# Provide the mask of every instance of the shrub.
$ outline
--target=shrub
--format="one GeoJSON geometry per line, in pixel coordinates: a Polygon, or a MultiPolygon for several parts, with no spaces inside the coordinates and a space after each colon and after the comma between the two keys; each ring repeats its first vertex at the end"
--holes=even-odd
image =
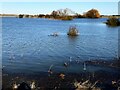
{"type": "Polygon", "coordinates": [[[99,18],[100,16],[100,15],[99,11],[95,9],[92,9],[87,12],[83,14],[85,15],[82,15],[87,18],[99,18]]]}
{"type": "Polygon", "coordinates": [[[75,26],[71,26],[69,29],[68,33],[67,34],[67,35],[72,36],[77,36],[78,35],[78,31],[76,27],[75,26]]]}
{"type": "Polygon", "coordinates": [[[22,18],[23,18],[23,16],[25,15],[21,14],[17,17],[22,18]]]}
{"type": "Polygon", "coordinates": [[[118,19],[114,17],[110,17],[107,21],[106,24],[110,26],[120,26],[120,22],[119,19],[118,19]]]}
{"type": "Polygon", "coordinates": [[[24,15],[24,18],[29,18],[29,15],[24,15]]]}
{"type": "Polygon", "coordinates": [[[50,13],[51,18],[61,20],[72,20],[73,18],[73,17],[69,15],[69,9],[59,9],[61,10],[53,11],[52,11],[51,15],[50,13]]]}
{"type": "Polygon", "coordinates": [[[60,19],[62,20],[72,20],[74,18],[70,16],[65,16],[60,19]]]}

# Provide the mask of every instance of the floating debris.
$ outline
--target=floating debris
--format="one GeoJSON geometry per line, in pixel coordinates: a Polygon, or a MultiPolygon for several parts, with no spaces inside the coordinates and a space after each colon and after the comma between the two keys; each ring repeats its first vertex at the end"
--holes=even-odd
{"type": "Polygon", "coordinates": [[[68,67],[68,65],[65,61],[64,66],[67,67],[68,67]]]}
{"type": "Polygon", "coordinates": [[[58,34],[59,33],[55,32],[49,35],[47,36],[58,36],[58,34]]]}
{"type": "Polygon", "coordinates": [[[18,86],[15,82],[13,85],[13,90],[15,90],[19,87],[18,86]]]}
{"type": "Polygon", "coordinates": [[[64,79],[65,77],[65,75],[61,73],[59,76],[62,78],[60,79],[64,79]]]}
{"type": "Polygon", "coordinates": [[[35,83],[36,82],[32,82],[30,86],[31,86],[31,89],[35,89],[36,88],[35,83]]]}
{"type": "Polygon", "coordinates": [[[52,70],[48,70],[48,73],[53,74],[52,70]]]}
{"type": "Polygon", "coordinates": [[[76,82],[75,80],[74,85],[76,89],[77,90],[102,90],[100,88],[96,88],[95,85],[99,82],[97,81],[93,84],[89,82],[91,81],[87,80],[82,83],[77,81],[76,82]]]}
{"type": "Polygon", "coordinates": [[[96,87],[95,86],[98,82],[97,80],[91,87],[92,88],[96,87]]]}
{"type": "Polygon", "coordinates": [[[71,58],[70,56],[69,61],[72,62],[72,57],[71,58]]]}
{"type": "Polygon", "coordinates": [[[74,83],[75,88],[79,88],[78,87],[81,83],[82,82],[78,82],[76,79],[74,83]]]}
{"type": "Polygon", "coordinates": [[[84,65],[83,70],[86,71],[86,63],[84,61],[84,65]]]}
{"type": "Polygon", "coordinates": [[[112,86],[113,85],[117,83],[114,79],[112,82],[112,86]]]}
{"type": "Polygon", "coordinates": [[[84,85],[88,84],[89,80],[86,80],[86,81],[81,84],[84,85]]]}
{"type": "Polygon", "coordinates": [[[53,73],[52,69],[53,65],[52,64],[49,68],[48,73],[52,74],[53,73]]]}
{"type": "Polygon", "coordinates": [[[89,87],[82,85],[81,84],[81,83],[76,81],[74,84],[74,85],[76,89],[77,90],[87,90],[85,89],[89,87]]]}

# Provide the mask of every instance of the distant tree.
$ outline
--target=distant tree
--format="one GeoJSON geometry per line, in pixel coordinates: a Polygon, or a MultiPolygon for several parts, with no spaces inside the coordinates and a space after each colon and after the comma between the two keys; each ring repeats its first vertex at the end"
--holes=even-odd
{"type": "Polygon", "coordinates": [[[76,13],[70,9],[66,8],[65,9],[61,9],[54,11],[52,11],[51,15],[56,16],[70,16],[71,14],[76,15],[78,13],[76,13]]]}
{"type": "Polygon", "coordinates": [[[99,11],[95,9],[92,9],[82,15],[85,17],[90,18],[99,18],[100,16],[100,15],[99,11]]]}
{"type": "Polygon", "coordinates": [[[52,11],[51,15],[55,17],[56,16],[65,16],[67,12],[68,11],[64,10],[60,9],[61,10],[53,11],[52,11]]]}
{"type": "Polygon", "coordinates": [[[51,16],[47,14],[46,13],[45,18],[51,18],[51,16]]]}
{"type": "Polygon", "coordinates": [[[43,14],[39,14],[38,17],[39,18],[45,17],[45,15],[43,14]]]}
{"type": "Polygon", "coordinates": [[[60,9],[56,11],[55,10],[51,12],[53,13],[50,14],[50,18],[61,20],[72,20],[73,18],[73,17],[69,15],[70,10],[66,8],[67,9],[60,9]]]}
{"type": "Polygon", "coordinates": [[[29,18],[29,15],[24,15],[25,18],[29,18]]]}
{"type": "Polygon", "coordinates": [[[19,18],[23,18],[24,15],[23,14],[19,14],[18,18],[19,16],[19,18]]]}
{"type": "Polygon", "coordinates": [[[55,12],[57,12],[59,16],[67,16],[67,10],[63,9],[60,9],[55,12]]]}
{"type": "Polygon", "coordinates": [[[54,17],[59,15],[57,11],[52,11],[51,15],[54,17]]]}
{"type": "Polygon", "coordinates": [[[80,14],[77,14],[73,17],[78,18],[84,18],[84,16],[80,14]]]}

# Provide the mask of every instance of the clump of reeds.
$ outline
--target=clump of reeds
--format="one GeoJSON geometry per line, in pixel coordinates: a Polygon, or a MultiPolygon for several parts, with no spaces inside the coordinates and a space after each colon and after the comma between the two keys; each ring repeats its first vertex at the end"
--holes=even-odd
{"type": "Polygon", "coordinates": [[[120,26],[120,22],[118,18],[114,17],[110,17],[107,21],[106,24],[110,26],[120,26]]]}
{"type": "Polygon", "coordinates": [[[77,26],[70,26],[69,29],[68,33],[67,34],[67,35],[72,36],[77,36],[78,35],[78,31],[76,27],[77,26]]]}

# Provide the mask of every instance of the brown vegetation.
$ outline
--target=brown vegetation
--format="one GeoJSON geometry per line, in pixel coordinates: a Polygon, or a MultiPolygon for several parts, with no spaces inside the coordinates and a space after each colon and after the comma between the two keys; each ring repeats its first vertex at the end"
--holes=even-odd
{"type": "Polygon", "coordinates": [[[72,36],[77,36],[78,35],[78,31],[76,27],[75,26],[71,26],[69,29],[68,33],[67,34],[67,35],[72,36]]]}
{"type": "Polygon", "coordinates": [[[23,18],[23,16],[25,15],[21,14],[17,17],[22,18],[23,18]]]}
{"type": "Polygon", "coordinates": [[[42,14],[36,15],[31,15],[21,14],[17,17],[22,18],[32,18],[30,17],[35,18],[47,18],[61,20],[72,20],[74,18],[97,18],[101,17],[99,11],[95,9],[92,9],[82,15],[74,12],[74,11],[71,10],[67,8],[66,9],[62,9],[58,10],[55,11],[55,10],[50,13],[52,14],[45,14],[47,15],[42,14]]]}
{"type": "Polygon", "coordinates": [[[120,22],[119,19],[118,19],[114,17],[110,17],[107,21],[106,24],[110,26],[120,26],[120,22]]]}
{"type": "Polygon", "coordinates": [[[100,14],[98,10],[94,9],[89,10],[88,12],[84,13],[84,15],[83,16],[87,18],[100,18],[100,14]]]}

